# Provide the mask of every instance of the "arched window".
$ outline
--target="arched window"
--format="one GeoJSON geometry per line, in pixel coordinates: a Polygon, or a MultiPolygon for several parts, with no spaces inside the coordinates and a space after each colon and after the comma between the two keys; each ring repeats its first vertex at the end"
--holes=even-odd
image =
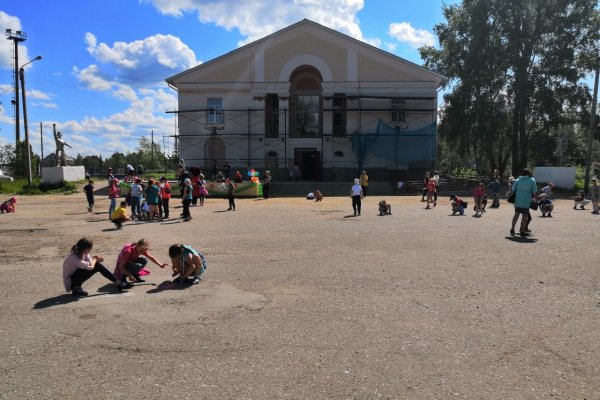
{"type": "Polygon", "coordinates": [[[268,158],[276,158],[278,157],[277,152],[276,152],[272,150],[268,152],[267,155],[268,158]]]}
{"type": "Polygon", "coordinates": [[[311,65],[304,65],[295,69],[290,76],[290,137],[320,137],[322,133],[322,77],[319,71],[311,65]]]}
{"type": "Polygon", "coordinates": [[[337,151],[334,153],[334,157],[341,158],[345,157],[344,156],[344,153],[341,151],[337,151]]]}

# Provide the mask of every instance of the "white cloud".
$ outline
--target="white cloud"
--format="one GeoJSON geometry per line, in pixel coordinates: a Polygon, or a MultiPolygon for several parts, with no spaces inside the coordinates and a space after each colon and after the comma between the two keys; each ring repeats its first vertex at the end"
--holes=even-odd
{"type": "Polygon", "coordinates": [[[112,81],[140,86],[154,85],[164,81],[165,77],[172,75],[193,67],[198,64],[194,52],[176,36],[159,34],[131,42],[116,42],[111,46],[105,43],[99,43],[96,37],[91,33],[86,33],[85,38],[87,50],[96,60],[97,64],[93,65],[95,74],[105,78],[110,77],[112,81]]]}
{"type": "Polygon", "coordinates": [[[37,106],[52,109],[58,109],[58,105],[56,103],[52,102],[32,102],[31,105],[33,106],[37,106]]]}
{"type": "Polygon", "coordinates": [[[26,95],[28,99],[47,100],[48,100],[52,99],[50,95],[41,91],[33,89],[34,90],[27,90],[27,91],[26,95]]]}
{"type": "MultiPolygon", "coordinates": [[[[0,42],[0,68],[5,68],[10,69],[14,68],[12,54],[14,47],[14,42],[11,40],[2,39],[0,42]]],[[[20,19],[17,17],[9,15],[1,10],[0,12],[0,30],[3,34],[7,29],[11,29],[14,31],[22,30],[20,19]]],[[[27,48],[23,43],[19,43],[19,54],[20,64],[29,60],[27,48]]]]}
{"type": "Polygon", "coordinates": [[[214,24],[228,30],[238,30],[245,39],[238,44],[246,44],[306,18],[376,46],[381,46],[381,40],[365,38],[359,26],[357,15],[364,6],[364,0],[278,0],[262,1],[248,0],[226,1],[204,0],[142,0],[155,6],[162,14],[179,17],[186,13],[197,13],[201,23],[214,24]]]}
{"type": "Polygon", "coordinates": [[[425,45],[432,46],[435,44],[435,36],[429,31],[421,29],[416,29],[408,22],[402,22],[389,24],[388,34],[398,40],[399,42],[407,44],[414,48],[418,48],[425,45]]]}
{"type": "Polygon", "coordinates": [[[385,42],[384,45],[387,51],[392,53],[396,51],[397,47],[397,43],[385,42]]]}

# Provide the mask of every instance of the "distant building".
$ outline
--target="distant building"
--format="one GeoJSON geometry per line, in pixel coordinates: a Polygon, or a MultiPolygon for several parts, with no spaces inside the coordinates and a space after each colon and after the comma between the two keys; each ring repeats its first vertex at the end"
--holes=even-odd
{"type": "Polygon", "coordinates": [[[434,168],[436,153],[437,90],[447,79],[443,76],[377,48],[311,21],[304,20],[257,41],[167,79],[168,84],[178,92],[177,129],[178,156],[186,160],[186,165],[202,167],[206,171],[212,171],[215,161],[220,170],[227,161],[233,170],[269,169],[276,178],[289,177],[292,171],[298,170],[303,180],[336,180],[353,178],[362,170],[367,170],[372,180],[393,180],[413,175],[421,177],[423,171],[434,168]]]}
{"type": "MultiPolygon", "coordinates": [[[[42,167],[56,167],[58,164],[55,153],[51,153],[45,157],[42,161],[42,167]]],[[[75,160],[67,155],[65,155],[68,167],[69,166],[74,166],[75,162],[75,160]]]]}

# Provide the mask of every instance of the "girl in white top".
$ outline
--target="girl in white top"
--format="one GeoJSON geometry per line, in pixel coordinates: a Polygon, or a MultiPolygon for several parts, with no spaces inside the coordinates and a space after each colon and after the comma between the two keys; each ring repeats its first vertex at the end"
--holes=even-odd
{"type": "Polygon", "coordinates": [[[66,291],[72,291],[73,296],[81,297],[89,295],[81,288],[82,284],[92,276],[98,272],[106,278],[117,285],[118,290],[132,286],[123,281],[119,281],[115,277],[102,263],[104,261],[103,257],[96,255],[92,257],[90,255],[93,245],[92,241],[83,237],[71,248],[71,254],[66,257],[63,263],[63,281],[66,291]]]}

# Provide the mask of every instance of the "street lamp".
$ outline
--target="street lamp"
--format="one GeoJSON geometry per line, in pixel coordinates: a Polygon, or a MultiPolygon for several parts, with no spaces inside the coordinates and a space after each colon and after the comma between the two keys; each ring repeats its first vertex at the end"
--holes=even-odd
{"type": "Polygon", "coordinates": [[[28,186],[32,186],[31,154],[28,129],[27,111],[26,102],[26,95],[24,73],[24,67],[33,62],[42,59],[42,56],[37,56],[32,60],[24,64],[19,70],[19,74],[21,85],[22,95],[23,117],[24,126],[25,134],[25,143],[27,154],[27,162],[28,186]]]}

